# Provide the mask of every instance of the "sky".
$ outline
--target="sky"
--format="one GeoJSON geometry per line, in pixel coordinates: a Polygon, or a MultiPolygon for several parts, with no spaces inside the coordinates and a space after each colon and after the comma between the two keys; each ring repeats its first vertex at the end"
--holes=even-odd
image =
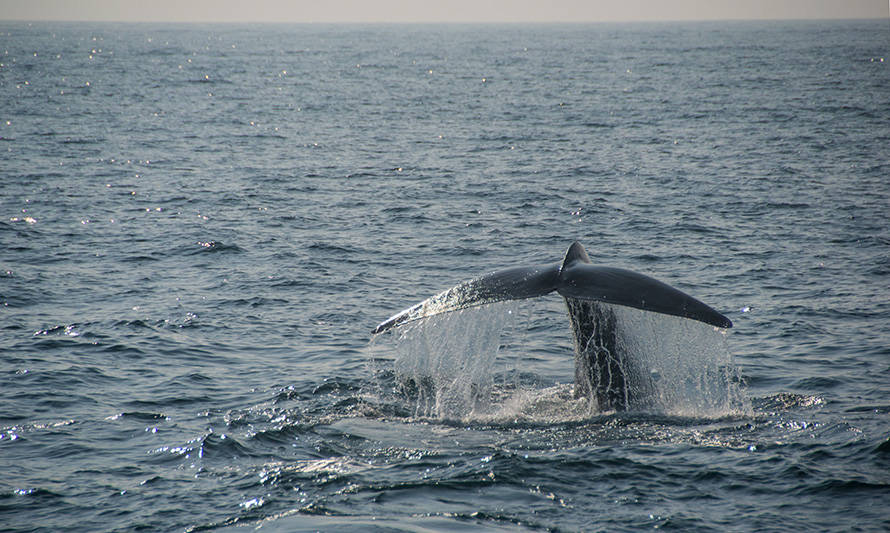
{"type": "Polygon", "coordinates": [[[207,22],[468,22],[582,22],[682,20],[880,18],[890,18],[890,0],[0,0],[0,20],[59,20],[207,22]]]}

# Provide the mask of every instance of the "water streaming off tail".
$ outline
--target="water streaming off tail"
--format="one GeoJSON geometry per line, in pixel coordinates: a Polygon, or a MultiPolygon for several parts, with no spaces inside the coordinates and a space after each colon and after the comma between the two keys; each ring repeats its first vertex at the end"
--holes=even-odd
{"type": "MultiPolygon", "coordinates": [[[[628,410],[642,410],[678,416],[713,417],[747,413],[750,408],[743,391],[739,369],[733,362],[726,343],[727,331],[697,321],[619,306],[596,303],[612,320],[614,328],[614,342],[608,346],[585,347],[589,350],[611,350],[609,357],[621,371],[623,385],[627,388],[624,395],[629,399],[628,410]]],[[[570,311],[576,306],[591,303],[566,300],[570,311]]],[[[594,376],[594,383],[609,383],[604,376],[594,376]]],[[[596,395],[591,395],[591,400],[596,408],[596,395]]]]}
{"type": "Polygon", "coordinates": [[[395,389],[414,402],[414,415],[453,419],[463,419],[489,410],[495,373],[494,367],[499,351],[502,332],[515,324],[516,305],[512,303],[498,303],[439,315],[416,321],[377,338],[390,337],[394,340],[389,353],[394,354],[393,369],[395,376],[395,389]]]}
{"type": "MultiPolygon", "coordinates": [[[[570,341],[572,329],[567,319],[565,325],[566,346],[564,355],[530,353],[528,334],[534,314],[525,312],[535,303],[523,301],[492,304],[426,318],[392,330],[375,338],[369,348],[374,361],[392,361],[389,376],[378,383],[384,396],[394,395],[407,404],[413,416],[460,420],[552,422],[576,420],[603,412],[593,395],[576,398],[571,394],[573,377],[569,369],[560,386],[544,388],[518,376],[528,374],[531,358],[573,357],[570,341]]],[[[725,341],[725,332],[696,321],[603,304],[615,316],[616,342],[636,376],[629,383],[638,402],[629,406],[631,411],[644,411],[674,416],[713,417],[741,414],[750,410],[743,392],[738,369],[733,363],[725,341]]]]}

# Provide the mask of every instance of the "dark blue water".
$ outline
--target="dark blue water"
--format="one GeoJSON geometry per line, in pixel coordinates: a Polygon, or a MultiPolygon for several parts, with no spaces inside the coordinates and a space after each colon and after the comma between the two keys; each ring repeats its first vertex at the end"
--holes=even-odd
{"type": "MultiPolygon", "coordinates": [[[[0,529],[15,531],[190,531],[261,525],[270,531],[588,530],[881,531],[890,528],[890,178],[890,27],[886,21],[557,26],[225,26],[2,23],[0,34],[0,529]],[[469,321],[434,324],[421,337],[433,342],[482,336],[495,352],[492,362],[474,371],[488,386],[481,408],[427,409],[397,386],[398,365],[413,364],[410,342],[370,338],[371,329],[391,314],[473,275],[508,266],[557,262],[574,238],[584,243],[594,262],[642,271],[692,294],[731,317],[736,327],[680,359],[719,367],[740,397],[712,411],[655,408],[628,413],[597,413],[572,401],[571,333],[559,298],[476,312],[469,321]]],[[[684,320],[648,317],[652,337],[686,338],[684,320]]],[[[678,390],[674,406],[693,401],[678,390]]]]}

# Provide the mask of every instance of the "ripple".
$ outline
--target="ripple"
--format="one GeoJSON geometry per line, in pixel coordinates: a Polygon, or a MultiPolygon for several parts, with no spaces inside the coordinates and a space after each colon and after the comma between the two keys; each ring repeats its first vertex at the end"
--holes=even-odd
{"type": "MultiPolygon", "coordinates": [[[[10,530],[72,531],[93,523],[106,530],[372,530],[729,530],[887,529],[888,433],[886,312],[888,169],[886,154],[888,63],[876,61],[887,31],[885,20],[488,27],[346,27],[110,25],[2,22],[0,143],[6,151],[0,197],[0,451],[3,465],[0,524],[10,530]],[[559,297],[543,308],[519,301],[528,326],[510,329],[491,349],[469,350],[461,363],[490,363],[490,409],[423,410],[395,378],[397,352],[368,344],[368,329],[407,302],[485,270],[548,262],[577,237],[606,265],[641,265],[700,289],[718,308],[742,310],[725,349],[743,369],[754,409],[729,416],[670,416],[655,412],[597,414],[573,397],[572,341],[559,297]]],[[[480,320],[469,320],[426,342],[442,348],[464,342],[480,320]]],[[[676,366],[700,370],[701,349],[677,349],[676,366]]],[[[454,357],[426,367],[448,389],[454,357]]],[[[649,338],[656,353],[669,332],[657,329],[649,338]]]]}

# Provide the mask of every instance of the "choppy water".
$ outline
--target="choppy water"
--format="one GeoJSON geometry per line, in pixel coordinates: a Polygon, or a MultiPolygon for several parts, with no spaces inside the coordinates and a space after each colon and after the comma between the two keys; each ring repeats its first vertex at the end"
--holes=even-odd
{"type": "MultiPolygon", "coordinates": [[[[887,530],[890,523],[890,339],[887,328],[890,264],[890,27],[886,21],[542,26],[172,26],[2,23],[0,34],[0,525],[10,531],[216,530],[261,524],[270,531],[587,530],[887,530]],[[582,241],[595,262],[646,272],[690,293],[731,317],[736,326],[700,360],[741,377],[743,400],[709,415],[659,409],[623,414],[597,413],[571,399],[571,333],[559,298],[475,313],[482,359],[462,358],[480,379],[440,411],[399,386],[397,373],[421,361],[387,338],[369,344],[371,328],[393,313],[469,276],[507,266],[558,261],[573,239],[582,241]],[[481,405],[460,403],[481,390],[481,405]]],[[[465,335],[466,326],[433,327],[427,339],[465,335]]],[[[682,327],[666,318],[651,328],[683,339],[682,327]]],[[[676,393],[672,406],[693,400],[676,393]]]]}

